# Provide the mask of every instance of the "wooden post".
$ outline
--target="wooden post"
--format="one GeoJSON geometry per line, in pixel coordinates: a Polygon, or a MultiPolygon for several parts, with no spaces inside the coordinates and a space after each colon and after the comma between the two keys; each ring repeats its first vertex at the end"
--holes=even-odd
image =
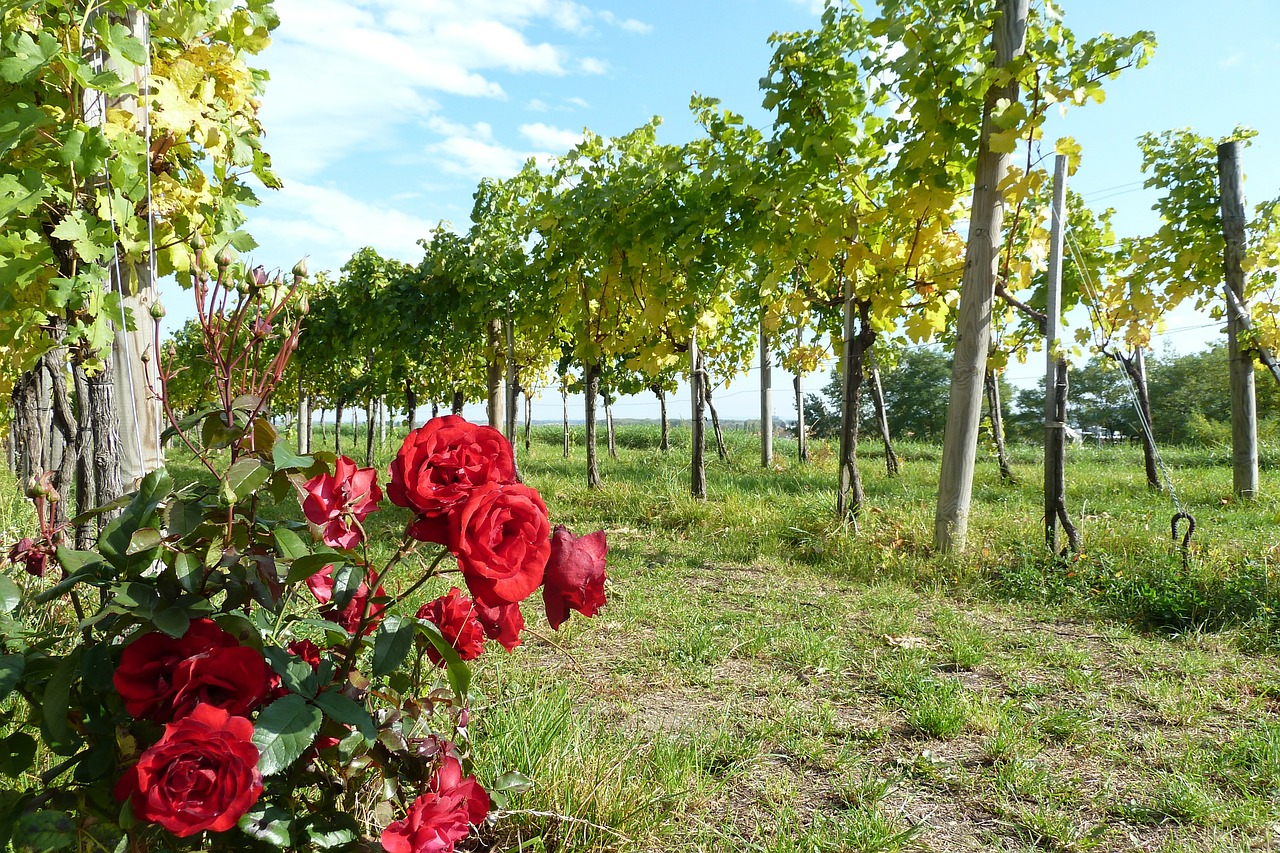
{"type": "Polygon", "coordinates": [[[503,430],[505,422],[503,382],[503,367],[501,354],[503,349],[502,340],[503,332],[501,319],[494,318],[487,324],[487,335],[488,353],[486,381],[487,387],[487,409],[488,425],[498,430],[503,430]]]}
{"type": "MultiPolygon", "coordinates": [[[[1257,440],[1257,420],[1253,356],[1245,338],[1247,332],[1240,320],[1240,312],[1228,310],[1228,337],[1230,368],[1233,477],[1233,491],[1247,500],[1259,497],[1259,460],[1257,440]]],[[[1243,177],[1239,162],[1239,142],[1232,141],[1218,145],[1218,164],[1223,230],[1225,244],[1223,265],[1226,288],[1242,303],[1245,291],[1245,275],[1242,265],[1245,249],[1245,201],[1243,191],[1243,177]]]]}
{"type": "Polygon", "coordinates": [[[767,333],[764,327],[763,310],[759,333],[760,391],[761,466],[766,468],[771,467],[773,462],[773,438],[771,380],[772,357],[767,333]]]}
{"type": "Polygon", "coordinates": [[[797,417],[797,426],[798,458],[799,462],[804,463],[808,461],[807,434],[803,404],[803,373],[797,372],[794,377],[793,382],[796,403],[797,417]]]}
{"type": "Polygon", "coordinates": [[[696,331],[691,334],[689,348],[692,430],[691,487],[691,494],[695,499],[706,500],[705,451],[705,430],[702,388],[703,377],[701,371],[696,331]]]}
{"type": "Polygon", "coordinates": [[[505,375],[505,434],[513,449],[514,455],[517,436],[516,427],[518,415],[518,401],[519,389],[515,358],[515,347],[514,326],[511,309],[508,309],[505,325],[506,362],[505,375]]]}
{"type": "Polygon", "coordinates": [[[602,484],[600,476],[596,446],[597,422],[597,399],[599,395],[601,370],[598,364],[591,363],[585,366],[584,388],[585,416],[585,435],[589,489],[599,489],[602,484]]]}
{"type": "Polygon", "coordinates": [[[300,375],[297,384],[297,450],[300,455],[309,453],[309,399],[304,388],[303,380],[300,375]]]}
{"type": "Polygon", "coordinates": [[[875,349],[868,351],[868,360],[869,366],[868,375],[878,427],[885,453],[886,471],[888,478],[896,477],[900,472],[900,463],[892,444],[890,430],[887,418],[887,409],[885,403],[881,376],[875,356],[875,349]]]}
{"type": "Polygon", "coordinates": [[[569,419],[567,383],[563,375],[561,378],[561,389],[562,403],[563,425],[563,458],[568,459],[570,455],[571,445],[569,419]]]}
{"type": "MultiPolygon", "coordinates": [[[[940,552],[961,551],[965,545],[981,413],[983,382],[991,332],[992,305],[1003,223],[1004,199],[998,187],[1008,172],[1010,155],[992,151],[989,138],[997,131],[993,116],[998,101],[1017,102],[1020,96],[1016,79],[1004,85],[992,85],[986,93],[954,352],[954,358],[935,521],[935,545],[940,552]]],[[[999,0],[998,18],[993,36],[996,67],[1004,67],[1024,51],[1029,0],[999,0]]]]}
{"type": "MultiPolygon", "coordinates": [[[[160,297],[153,282],[149,262],[133,267],[131,276],[127,266],[118,262],[111,265],[111,283],[136,321],[135,330],[126,330],[122,317],[114,317],[115,333],[112,343],[113,355],[113,399],[118,421],[118,462],[122,487],[129,491],[146,474],[163,466],[164,459],[160,441],[162,410],[160,402],[151,389],[159,389],[158,367],[154,351],[154,325],[149,310],[160,297]]],[[[149,48],[149,20],[145,11],[130,8],[124,17],[131,34],[149,48]]],[[[133,114],[139,128],[147,128],[148,118],[136,95],[128,95],[112,106],[133,114]]],[[[145,87],[145,65],[135,69],[133,82],[141,89],[145,87]]]]}
{"type": "Polygon", "coordinates": [[[1059,333],[1066,180],[1066,157],[1058,154],[1055,159],[1049,264],[1047,274],[1046,317],[1046,394],[1044,410],[1045,440],[1044,497],[1045,542],[1054,555],[1059,551],[1059,511],[1065,501],[1065,424],[1066,364],[1059,351],[1059,333]]]}

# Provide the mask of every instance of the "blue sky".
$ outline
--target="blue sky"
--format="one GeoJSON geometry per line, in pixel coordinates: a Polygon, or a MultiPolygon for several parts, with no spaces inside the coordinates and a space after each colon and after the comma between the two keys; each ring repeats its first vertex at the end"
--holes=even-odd
{"type": "MultiPolygon", "coordinates": [[[[770,33],[814,26],[822,5],[812,0],[700,0],[604,3],[593,0],[276,0],[282,24],[262,61],[272,75],[263,108],[268,148],[286,188],[263,194],[263,205],[250,214],[249,227],[261,244],[256,260],[285,268],[306,254],[312,269],[335,269],[361,245],[410,262],[422,256],[416,243],[441,219],[465,229],[477,179],[510,175],[527,156],[564,154],[584,127],[613,136],[661,114],[667,141],[687,139],[694,131],[686,106],[693,91],[716,97],[762,127],[758,80],[768,70],[770,33]]],[[[1092,204],[1115,206],[1121,235],[1154,229],[1150,196],[1141,189],[1136,137],[1143,132],[1190,125],[1205,135],[1222,136],[1238,124],[1252,125],[1261,135],[1245,154],[1246,192],[1251,203],[1280,194],[1280,1],[1251,0],[1211,5],[1191,0],[1059,0],[1068,23],[1082,40],[1101,31],[1155,30],[1160,45],[1150,66],[1109,83],[1107,100],[1054,120],[1047,136],[1074,135],[1084,148],[1084,162],[1072,185],[1092,204]]],[[[727,417],[755,417],[754,375],[719,394],[727,417]]],[[[1215,330],[1192,329],[1164,339],[1183,351],[1197,349],[1215,330]]],[[[619,409],[619,415],[648,416],[657,407],[639,399],[619,409]]],[[[787,417],[783,378],[775,374],[775,412],[787,417]]],[[[535,408],[535,418],[558,418],[559,397],[535,408]]],[[[1010,369],[1013,380],[1033,384],[1035,367],[1010,369]]],[[[1174,329],[1206,322],[1190,316],[1170,319],[1174,329]]]]}

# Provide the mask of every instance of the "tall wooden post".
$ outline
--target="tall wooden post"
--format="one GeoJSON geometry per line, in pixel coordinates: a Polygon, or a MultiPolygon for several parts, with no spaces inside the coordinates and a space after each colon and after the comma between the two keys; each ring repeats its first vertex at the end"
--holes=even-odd
{"type": "Polygon", "coordinates": [[[502,342],[503,331],[501,319],[495,318],[487,324],[487,345],[488,355],[486,379],[487,389],[487,409],[488,425],[498,430],[503,430],[505,421],[504,402],[502,353],[504,348],[502,342]]]}
{"type": "Polygon", "coordinates": [[[504,434],[512,447],[513,459],[516,452],[519,386],[515,358],[515,349],[514,326],[511,309],[508,309],[505,325],[505,347],[506,355],[505,378],[505,413],[504,434]]]}
{"type": "Polygon", "coordinates": [[[793,383],[797,414],[797,445],[798,461],[805,464],[808,460],[807,432],[805,414],[803,406],[803,375],[800,371],[794,375],[793,383]]]}
{"type": "Polygon", "coordinates": [[[1047,272],[1046,319],[1046,368],[1044,418],[1045,434],[1044,503],[1045,542],[1053,554],[1059,551],[1058,511],[1065,505],[1065,422],[1066,364],[1059,350],[1059,329],[1065,200],[1066,157],[1058,154],[1055,159],[1049,264],[1047,272]]]}
{"type": "MultiPolygon", "coordinates": [[[[990,138],[997,130],[993,116],[998,101],[1017,102],[1020,93],[1015,79],[1004,85],[992,85],[986,93],[954,352],[954,358],[935,521],[935,546],[942,552],[963,550],[966,538],[981,414],[983,382],[990,338],[995,279],[1003,224],[1004,198],[998,187],[1008,172],[1010,155],[991,150],[990,138]]],[[[1029,0],[999,0],[996,26],[993,35],[997,67],[1004,67],[1024,51],[1029,0]]]]}
{"type": "Polygon", "coordinates": [[[764,326],[762,313],[759,335],[760,382],[760,413],[761,459],[762,467],[771,467],[773,460],[773,438],[771,380],[772,357],[767,333],[764,326]]]}
{"type": "Polygon", "coordinates": [[[696,331],[691,334],[689,348],[690,370],[692,433],[691,484],[691,494],[695,499],[706,500],[705,450],[705,419],[702,388],[703,376],[699,368],[699,353],[696,331]]]}
{"type": "MultiPolygon", "coordinates": [[[[118,426],[118,461],[121,484],[125,490],[131,489],[145,474],[164,465],[164,460],[160,440],[162,408],[152,389],[158,390],[159,384],[151,307],[159,298],[151,276],[150,262],[132,267],[117,260],[110,269],[112,287],[121,295],[123,308],[130,310],[137,327],[131,331],[126,329],[122,317],[113,318],[115,333],[112,343],[112,403],[115,407],[118,426]]],[[[125,15],[125,25],[133,36],[149,49],[149,22],[146,11],[131,8],[125,15]]],[[[133,114],[139,128],[150,128],[147,112],[136,95],[126,95],[112,106],[133,114]]],[[[141,90],[145,89],[146,65],[135,69],[132,82],[141,90]]]]}
{"type": "MultiPolygon", "coordinates": [[[[1246,332],[1238,311],[1228,310],[1228,339],[1230,364],[1233,486],[1234,493],[1250,500],[1259,496],[1259,466],[1254,368],[1252,350],[1240,340],[1246,332]]],[[[1245,291],[1245,275],[1242,265],[1245,249],[1245,205],[1242,174],[1239,162],[1239,142],[1231,141],[1218,145],[1218,164],[1223,230],[1225,244],[1223,268],[1226,288],[1242,303],[1245,291]]]]}

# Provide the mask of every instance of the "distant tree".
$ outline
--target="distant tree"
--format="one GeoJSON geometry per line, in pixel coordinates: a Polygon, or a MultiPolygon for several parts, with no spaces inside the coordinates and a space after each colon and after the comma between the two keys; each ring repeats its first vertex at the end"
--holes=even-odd
{"type": "MultiPolygon", "coordinates": [[[[886,411],[891,435],[895,437],[913,437],[925,440],[941,439],[945,425],[951,367],[950,359],[939,350],[931,348],[905,349],[893,369],[882,374],[886,411]]],[[[838,437],[841,420],[841,379],[838,369],[833,369],[828,383],[819,394],[808,394],[805,401],[806,426],[812,436],[822,438],[838,437]]],[[[861,427],[863,432],[873,434],[876,429],[871,399],[867,397],[861,400],[862,408],[861,427]]]]}

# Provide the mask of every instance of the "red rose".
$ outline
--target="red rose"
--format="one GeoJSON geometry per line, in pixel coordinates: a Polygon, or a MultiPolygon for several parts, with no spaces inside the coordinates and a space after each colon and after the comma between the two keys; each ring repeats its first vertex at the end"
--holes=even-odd
{"type": "Polygon", "coordinates": [[[549,624],[555,631],[568,619],[571,608],[590,618],[606,601],[604,592],[607,545],[604,532],[600,531],[580,537],[575,536],[562,525],[557,525],[552,536],[550,558],[545,573],[543,593],[544,603],[549,624]]]}
{"type": "Polygon", "coordinates": [[[519,602],[528,597],[541,583],[551,548],[549,539],[550,527],[547,509],[536,490],[518,483],[499,486],[490,485],[476,491],[456,516],[451,531],[450,548],[457,556],[467,584],[474,598],[490,606],[519,602]]]}
{"type": "Polygon", "coordinates": [[[263,789],[262,776],[258,769],[259,752],[252,742],[253,724],[245,718],[231,715],[220,709],[201,704],[195,707],[188,716],[167,725],[160,740],[143,752],[136,766],[129,769],[116,786],[116,797],[131,800],[134,813],[141,820],[159,824],[178,837],[186,837],[205,830],[221,832],[231,829],[257,800],[263,789]]]}
{"type": "Polygon", "coordinates": [[[193,620],[185,634],[176,640],[160,632],[145,633],[126,646],[113,677],[114,686],[124,700],[126,711],[136,718],[166,723],[203,700],[244,714],[264,698],[270,686],[270,671],[260,653],[251,648],[241,647],[235,637],[208,619],[193,620]]]}
{"type": "Polygon", "coordinates": [[[510,445],[499,431],[489,426],[475,425],[455,414],[433,419],[408,434],[391,466],[387,494],[393,504],[414,510],[419,516],[409,529],[409,534],[419,540],[448,544],[449,516],[466,502],[474,489],[490,484],[512,483],[515,479],[515,465],[510,445]]]}
{"type": "Polygon", "coordinates": [[[232,647],[218,647],[180,662],[175,670],[174,683],[175,690],[172,700],[172,718],[177,719],[187,715],[198,704],[206,704],[222,709],[235,716],[246,715],[263,702],[270,693],[273,674],[261,653],[251,647],[236,646],[232,647]]]}
{"type": "Polygon", "coordinates": [[[466,838],[470,832],[466,800],[464,796],[444,795],[428,792],[418,797],[410,806],[405,817],[388,825],[381,835],[382,846],[389,853],[453,853],[456,843],[466,838]]]}
{"type": "Polygon", "coordinates": [[[8,560],[14,564],[22,563],[26,572],[35,577],[43,579],[49,557],[48,550],[29,537],[24,537],[13,546],[8,553],[8,560]]]}
{"type": "MultiPolygon", "coordinates": [[[[474,603],[453,586],[447,594],[425,604],[417,611],[417,618],[424,619],[437,626],[445,639],[458,653],[463,661],[476,659],[483,651],[485,635],[483,626],[476,617],[474,603]]],[[[427,654],[433,663],[439,666],[445,665],[444,659],[432,644],[427,646],[427,654]]]]}
{"type": "Polygon", "coordinates": [[[300,658],[311,666],[313,671],[318,670],[321,662],[321,650],[315,643],[308,639],[291,641],[286,647],[287,651],[293,655],[300,658]]]}
{"type": "Polygon", "coordinates": [[[465,799],[468,821],[473,825],[480,825],[488,814],[491,804],[488,794],[479,784],[474,776],[464,776],[460,761],[452,755],[444,754],[431,783],[432,790],[443,796],[460,796],[465,799]]]}
{"type": "MultiPolygon", "coordinates": [[[[350,634],[357,629],[361,615],[370,596],[370,587],[363,579],[348,604],[341,611],[332,605],[334,581],[333,576],[333,565],[329,564],[306,580],[306,584],[318,602],[322,605],[321,617],[336,623],[350,634]]],[[[376,629],[382,618],[385,604],[376,602],[369,605],[364,635],[370,634],[376,629]]],[[[386,598],[385,589],[379,585],[373,595],[377,598],[386,598]]],[[[378,580],[377,575],[370,575],[368,579],[377,584],[378,580]]]]}
{"type": "Polygon", "coordinates": [[[334,474],[321,473],[304,484],[307,495],[302,504],[305,517],[312,523],[323,527],[322,539],[328,546],[346,549],[354,548],[362,538],[362,532],[356,523],[361,522],[372,512],[378,509],[377,504],[383,497],[377,482],[374,468],[357,468],[354,460],[342,455],[336,461],[334,474]]]}
{"type": "Polygon", "coordinates": [[[475,615],[483,627],[486,637],[499,643],[509,652],[521,644],[520,633],[526,625],[519,604],[514,603],[491,607],[475,600],[475,615]]]}

